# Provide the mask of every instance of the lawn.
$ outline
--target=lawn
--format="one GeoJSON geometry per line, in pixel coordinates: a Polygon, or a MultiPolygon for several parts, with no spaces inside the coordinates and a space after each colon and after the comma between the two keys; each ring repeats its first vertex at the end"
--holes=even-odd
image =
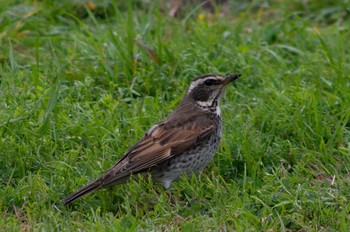
{"type": "Polygon", "coordinates": [[[197,5],[181,10],[176,17],[169,17],[165,2],[139,0],[124,4],[119,1],[56,1],[4,0],[0,6],[0,231],[208,231],[350,231],[350,4],[348,0],[328,2],[287,0],[255,1],[232,1],[227,12],[223,14],[219,6],[211,13],[197,5]],[[180,101],[191,79],[206,73],[232,74],[241,72],[243,76],[227,89],[221,105],[223,120],[223,138],[215,158],[201,174],[183,178],[167,190],[148,178],[89,194],[68,206],[63,206],[59,200],[98,177],[118,160],[128,148],[141,138],[146,130],[169,114],[180,101]]]}

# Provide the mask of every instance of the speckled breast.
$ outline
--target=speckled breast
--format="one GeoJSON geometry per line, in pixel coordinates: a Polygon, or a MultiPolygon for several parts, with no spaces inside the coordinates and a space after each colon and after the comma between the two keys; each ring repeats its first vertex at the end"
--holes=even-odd
{"type": "Polygon", "coordinates": [[[182,174],[190,175],[194,173],[202,170],[213,158],[220,142],[221,134],[221,127],[219,127],[216,133],[204,140],[199,143],[191,149],[187,151],[182,154],[172,158],[162,163],[156,167],[152,168],[152,175],[154,179],[163,183],[166,182],[171,182],[175,180],[182,174]]]}

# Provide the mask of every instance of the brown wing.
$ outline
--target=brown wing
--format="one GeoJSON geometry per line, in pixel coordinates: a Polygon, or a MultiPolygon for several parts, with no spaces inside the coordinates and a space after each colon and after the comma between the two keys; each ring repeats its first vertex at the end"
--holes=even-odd
{"type": "Polygon", "coordinates": [[[214,125],[209,123],[207,126],[199,126],[195,124],[185,125],[178,127],[169,127],[169,122],[167,123],[159,124],[147,132],[144,138],[128,151],[124,155],[118,163],[109,170],[99,179],[102,186],[107,186],[112,185],[123,177],[127,177],[132,173],[136,174],[160,163],[170,158],[179,154],[193,146],[199,139],[207,136],[214,132],[214,125]]]}
{"type": "Polygon", "coordinates": [[[140,141],[124,154],[122,158],[110,169],[99,178],[66,197],[62,200],[63,204],[68,204],[84,195],[101,188],[111,186],[116,184],[123,183],[129,179],[131,174],[143,173],[153,166],[155,166],[164,161],[172,157],[180,154],[189,149],[199,141],[215,132],[219,118],[214,118],[200,112],[196,111],[192,104],[181,104],[169,118],[151,128],[140,141]]]}
{"type": "Polygon", "coordinates": [[[190,124],[178,126],[178,122],[168,123],[161,123],[152,128],[146,133],[145,137],[127,152],[124,155],[119,162],[110,169],[100,178],[92,182],[66,197],[61,202],[66,205],[84,195],[101,188],[106,187],[125,182],[129,177],[131,173],[136,174],[140,172],[146,171],[151,167],[156,165],[169,158],[177,155],[188,149],[196,143],[200,139],[210,135],[214,130],[215,126],[205,120],[199,120],[200,124],[190,124]]]}

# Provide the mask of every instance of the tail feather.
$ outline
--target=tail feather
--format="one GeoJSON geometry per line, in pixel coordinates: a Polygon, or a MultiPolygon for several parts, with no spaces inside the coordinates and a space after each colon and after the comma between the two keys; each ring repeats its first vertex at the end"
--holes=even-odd
{"type": "Polygon", "coordinates": [[[79,198],[91,192],[99,189],[102,187],[100,181],[95,181],[85,186],[68,196],[67,196],[60,201],[65,205],[69,204],[79,198]]]}

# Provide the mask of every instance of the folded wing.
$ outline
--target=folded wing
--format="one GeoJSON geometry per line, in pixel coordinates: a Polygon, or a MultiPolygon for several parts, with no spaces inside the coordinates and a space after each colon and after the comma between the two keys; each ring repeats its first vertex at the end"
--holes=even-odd
{"type": "Polygon", "coordinates": [[[213,126],[204,127],[200,127],[194,124],[189,127],[167,128],[163,124],[159,124],[146,133],[145,137],[127,152],[123,156],[120,161],[104,174],[100,179],[102,186],[109,186],[120,179],[131,175],[131,173],[136,174],[140,172],[146,171],[150,168],[172,157],[180,154],[184,151],[190,149],[191,146],[195,145],[198,140],[210,135],[214,128],[213,126]]]}

